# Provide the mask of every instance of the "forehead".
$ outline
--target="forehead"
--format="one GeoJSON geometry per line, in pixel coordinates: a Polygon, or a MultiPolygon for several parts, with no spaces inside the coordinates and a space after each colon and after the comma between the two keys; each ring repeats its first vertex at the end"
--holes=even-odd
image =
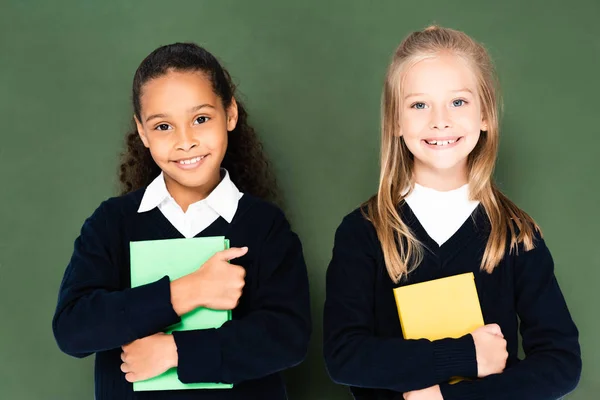
{"type": "Polygon", "coordinates": [[[475,93],[477,89],[477,82],[476,77],[471,67],[467,61],[459,56],[448,54],[444,54],[426,58],[417,62],[408,69],[405,73],[402,86],[403,94],[416,93],[433,94],[464,89],[468,89],[475,93]]]}
{"type": "Polygon", "coordinates": [[[142,108],[142,113],[165,112],[169,110],[187,109],[202,104],[210,104],[216,107],[218,102],[218,98],[213,89],[210,81],[202,72],[188,71],[184,72],[176,71],[171,71],[163,75],[146,82],[142,87],[140,100],[142,108]]]}

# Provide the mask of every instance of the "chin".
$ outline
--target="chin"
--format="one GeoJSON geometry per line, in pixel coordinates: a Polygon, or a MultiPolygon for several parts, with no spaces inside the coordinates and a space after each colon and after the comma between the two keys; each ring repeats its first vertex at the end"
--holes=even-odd
{"type": "Polygon", "coordinates": [[[456,169],[466,165],[466,156],[464,159],[456,160],[433,160],[427,163],[427,166],[432,170],[442,172],[449,172],[456,169]]]}
{"type": "Polygon", "coordinates": [[[206,185],[209,181],[208,177],[202,176],[175,176],[171,178],[173,178],[179,185],[190,188],[195,188],[200,187],[206,185]]]}
{"type": "Polygon", "coordinates": [[[191,188],[201,186],[205,184],[209,181],[209,175],[203,171],[181,171],[176,168],[170,168],[166,169],[163,169],[165,175],[172,181],[173,181],[179,185],[191,188]]]}

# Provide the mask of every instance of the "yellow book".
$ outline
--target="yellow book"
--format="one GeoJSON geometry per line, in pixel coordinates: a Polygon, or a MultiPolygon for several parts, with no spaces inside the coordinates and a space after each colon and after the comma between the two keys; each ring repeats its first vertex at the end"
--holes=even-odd
{"type": "MultiPolygon", "coordinates": [[[[459,338],[484,325],[479,299],[477,292],[473,273],[466,273],[458,275],[395,288],[394,293],[404,339],[423,339],[436,340],[446,338],[459,338]]],[[[461,379],[454,379],[449,383],[454,383],[461,379]]]]}

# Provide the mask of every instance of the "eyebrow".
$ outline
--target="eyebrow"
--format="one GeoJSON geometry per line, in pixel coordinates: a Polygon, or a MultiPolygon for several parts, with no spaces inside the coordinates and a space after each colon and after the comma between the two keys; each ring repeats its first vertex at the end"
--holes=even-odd
{"type": "MultiPolygon", "coordinates": [[[[473,94],[473,91],[468,88],[461,88],[463,89],[453,90],[449,92],[456,93],[463,92],[467,92],[471,94],[473,94]]],[[[423,96],[426,94],[422,93],[412,93],[405,96],[404,99],[406,99],[410,97],[423,96]]]]}
{"type": "MultiPolygon", "coordinates": [[[[215,107],[210,104],[206,103],[207,104],[203,104],[190,108],[187,113],[193,113],[198,111],[204,108],[210,108],[215,109],[215,107]]],[[[168,118],[168,114],[154,114],[152,115],[151,115],[146,118],[146,122],[147,122],[153,119],[157,119],[168,118]]]]}

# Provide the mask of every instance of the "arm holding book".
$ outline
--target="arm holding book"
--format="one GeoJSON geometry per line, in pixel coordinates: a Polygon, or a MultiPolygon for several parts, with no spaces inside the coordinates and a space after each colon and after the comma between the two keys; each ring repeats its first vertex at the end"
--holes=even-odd
{"type": "Polygon", "coordinates": [[[376,252],[380,245],[369,231],[373,227],[357,213],[346,217],[336,232],[333,256],[327,271],[325,314],[324,319],[324,353],[328,372],[334,381],[341,384],[368,388],[387,389],[400,392],[426,388],[450,379],[455,376],[475,377],[477,373],[477,360],[473,337],[468,334],[456,339],[444,339],[432,341],[425,339],[408,340],[398,337],[379,337],[375,335],[374,288],[377,272],[376,252]]]}
{"type": "MultiPolygon", "coordinates": [[[[240,266],[228,263],[233,259],[241,257],[249,250],[245,247],[228,249],[217,253],[205,263],[196,271],[171,282],[171,302],[176,313],[181,316],[199,307],[203,307],[218,310],[227,310],[235,308],[241,295],[244,285],[245,269],[240,266]]],[[[177,348],[172,334],[159,333],[142,338],[123,346],[121,371],[125,373],[125,379],[130,382],[142,381],[159,375],[171,368],[178,366],[178,355],[177,348]]]]}
{"type": "Polygon", "coordinates": [[[121,245],[118,229],[111,218],[115,211],[106,209],[111,206],[105,201],[85,222],[75,243],[72,257],[64,275],[59,294],[58,302],[52,325],[56,341],[63,352],[76,357],[84,357],[97,352],[118,348],[142,338],[155,334],[180,321],[180,316],[200,306],[218,309],[231,309],[237,304],[244,282],[244,269],[226,262],[247,253],[247,249],[229,249],[220,253],[195,272],[172,282],[165,276],[153,282],[133,288],[122,289],[121,267],[115,255],[121,245]]]}
{"type": "Polygon", "coordinates": [[[216,382],[237,383],[270,375],[297,364],[305,357],[311,330],[308,278],[300,241],[290,229],[289,224],[280,211],[274,219],[267,238],[256,251],[256,277],[258,284],[255,293],[248,300],[251,309],[244,317],[226,322],[220,328],[173,332],[178,354],[177,369],[179,380],[184,383],[205,382],[216,382]]]}
{"type": "MultiPolygon", "coordinates": [[[[478,370],[478,377],[482,378],[489,375],[501,373],[505,367],[508,354],[505,341],[499,325],[495,324],[489,324],[475,330],[472,334],[476,349],[476,353],[478,370]]],[[[426,388],[403,393],[404,400],[443,400],[440,385],[436,385],[426,388]]]]}
{"type": "Polygon", "coordinates": [[[62,281],[57,306],[52,325],[56,341],[63,352],[76,357],[84,357],[97,352],[116,348],[140,338],[159,332],[168,326],[178,322],[179,318],[171,304],[170,280],[167,276],[148,284],[134,288],[122,289],[121,272],[117,256],[120,244],[119,230],[114,223],[114,210],[106,210],[109,206],[108,202],[104,202],[83,225],[80,235],[75,241],[73,254],[62,281]]]}
{"type": "Polygon", "coordinates": [[[479,380],[470,382],[460,382],[454,385],[442,384],[441,389],[445,400],[462,399],[503,399],[526,398],[532,400],[558,398],[573,390],[579,379],[581,371],[581,357],[578,339],[578,331],[572,319],[554,274],[554,265],[551,255],[542,238],[538,235],[534,249],[526,252],[521,248],[515,264],[515,297],[517,312],[521,321],[520,329],[523,340],[523,348],[526,356],[524,360],[500,374],[495,374],[479,380]]]}

